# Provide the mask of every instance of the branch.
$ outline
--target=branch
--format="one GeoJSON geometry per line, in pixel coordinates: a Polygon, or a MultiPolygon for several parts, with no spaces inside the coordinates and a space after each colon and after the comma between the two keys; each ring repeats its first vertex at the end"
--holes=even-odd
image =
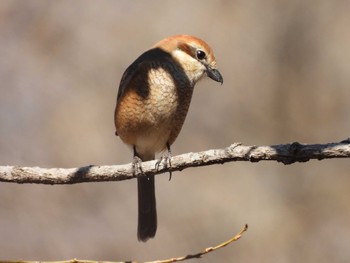
{"type": "MultiPolygon", "coordinates": [[[[184,261],[190,259],[195,258],[199,258],[204,255],[224,247],[230,244],[231,243],[236,241],[241,238],[244,232],[248,230],[248,225],[245,225],[245,226],[240,232],[230,239],[214,247],[209,247],[200,252],[199,252],[195,254],[190,254],[186,256],[161,260],[146,262],[144,263],[168,263],[184,261]]],[[[135,261],[111,262],[112,261],[99,261],[85,260],[71,259],[73,260],[57,261],[21,261],[23,260],[15,261],[1,261],[0,259],[0,263],[54,263],[138,263],[135,261]]]]}
{"type": "Polygon", "coordinates": [[[0,166],[0,182],[25,183],[50,184],[71,184],[87,182],[121,181],[147,175],[154,175],[169,172],[180,171],[187,168],[192,167],[204,166],[235,161],[248,161],[252,162],[267,161],[276,161],[285,164],[291,164],[297,162],[305,162],[314,159],[321,160],[335,158],[350,158],[350,138],[337,143],[317,144],[303,144],[296,142],[289,144],[284,144],[268,146],[245,146],[237,143],[223,149],[216,149],[195,153],[189,153],[175,156],[170,159],[170,165],[166,160],[157,165],[157,160],[142,163],[142,173],[133,176],[131,164],[104,166],[91,165],[83,167],[66,169],[62,168],[50,168],[5,166],[0,166]]]}
{"type": "Polygon", "coordinates": [[[206,254],[224,247],[237,240],[240,239],[244,232],[247,231],[248,227],[247,223],[245,226],[240,232],[230,239],[214,247],[209,247],[205,249],[201,252],[195,254],[191,254],[186,256],[175,258],[168,259],[164,260],[147,262],[145,263],[168,263],[184,261],[189,259],[198,258],[206,254]]]}

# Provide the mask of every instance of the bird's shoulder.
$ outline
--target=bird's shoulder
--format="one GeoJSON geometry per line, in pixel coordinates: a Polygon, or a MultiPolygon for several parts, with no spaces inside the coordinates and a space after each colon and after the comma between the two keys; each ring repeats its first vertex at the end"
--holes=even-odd
{"type": "Polygon", "coordinates": [[[173,60],[173,59],[169,53],[159,48],[154,48],[145,52],[136,59],[126,70],[122,76],[119,87],[117,98],[117,100],[124,94],[125,90],[129,87],[129,83],[132,83],[134,79],[145,73],[150,69],[159,67],[161,65],[173,60]]]}

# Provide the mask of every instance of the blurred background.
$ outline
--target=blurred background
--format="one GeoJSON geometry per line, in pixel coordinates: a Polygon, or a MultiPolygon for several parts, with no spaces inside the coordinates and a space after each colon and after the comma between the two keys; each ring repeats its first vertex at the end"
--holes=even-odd
{"type": "MultiPolygon", "coordinates": [[[[247,145],[266,145],[295,142],[318,143],[337,142],[350,136],[350,30],[350,1],[279,1],[275,0],[193,1],[89,1],[1,0],[0,6],[0,165],[55,167],[78,167],[92,164],[99,165],[125,164],[132,160],[132,153],[114,134],[113,115],[119,81],[125,69],[144,51],[163,38],[180,33],[192,34],[206,40],[214,50],[224,81],[222,86],[212,80],[204,80],[197,85],[187,119],[180,135],[172,148],[173,155],[225,147],[237,141],[247,145]]],[[[250,229],[239,242],[205,256],[200,262],[348,262],[350,258],[350,161],[345,159],[315,161],[287,166],[274,162],[247,163],[230,163],[175,172],[170,183],[167,174],[156,177],[159,228],[156,238],[145,243],[138,243],[136,236],[137,211],[136,180],[60,186],[0,184],[0,259],[59,260],[75,258],[97,260],[153,260],[185,255],[219,243],[230,238],[247,223],[250,229]]]]}

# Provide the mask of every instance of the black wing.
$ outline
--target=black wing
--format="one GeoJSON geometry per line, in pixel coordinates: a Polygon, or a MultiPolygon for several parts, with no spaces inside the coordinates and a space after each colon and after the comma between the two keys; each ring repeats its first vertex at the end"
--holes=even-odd
{"type": "Polygon", "coordinates": [[[117,102],[121,98],[126,88],[128,83],[132,82],[135,77],[140,77],[140,71],[143,74],[147,74],[147,71],[152,68],[156,68],[160,66],[163,61],[167,61],[171,60],[170,54],[159,48],[155,48],[147,51],[140,56],[127,68],[122,77],[120,83],[117,98],[117,102]]]}

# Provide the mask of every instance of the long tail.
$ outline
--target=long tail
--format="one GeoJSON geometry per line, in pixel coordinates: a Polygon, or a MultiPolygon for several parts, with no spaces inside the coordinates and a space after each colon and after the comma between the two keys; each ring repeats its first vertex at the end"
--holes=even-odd
{"type": "MultiPolygon", "coordinates": [[[[154,175],[150,176],[145,176],[137,178],[138,184],[138,230],[137,234],[138,236],[138,240],[141,241],[146,242],[149,238],[153,238],[155,236],[157,228],[157,215],[156,208],[155,185],[155,180],[154,175]]],[[[146,158],[142,158],[142,156],[139,156],[143,161],[154,160],[154,155],[151,159],[150,157],[146,158]]]]}

